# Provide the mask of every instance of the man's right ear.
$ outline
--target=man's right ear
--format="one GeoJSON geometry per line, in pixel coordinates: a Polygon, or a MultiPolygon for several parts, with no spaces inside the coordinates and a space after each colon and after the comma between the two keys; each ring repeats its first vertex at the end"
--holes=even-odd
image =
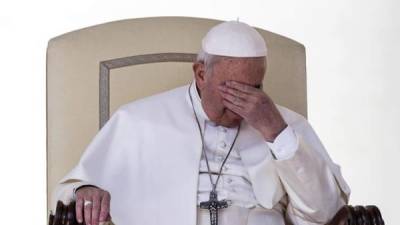
{"type": "Polygon", "coordinates": [[[204,63],[200,61],[201,62],[195,62],[192,67],[193,69],[194,75],[197,83],[203,83],[205,80],[205,67],[204,63]]]}

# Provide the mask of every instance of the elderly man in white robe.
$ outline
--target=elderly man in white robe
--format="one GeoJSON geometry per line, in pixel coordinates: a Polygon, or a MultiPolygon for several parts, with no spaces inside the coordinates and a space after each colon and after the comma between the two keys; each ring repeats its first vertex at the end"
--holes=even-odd
{"type": "Polygon", "coordinates": [[[65,202],[76,201],[76,216],[78,221],[93,225],[112,220],[116,225],[157,225],[161,224],[188,225],[276,225],[293,224],[298,225],[327,223],[343,205],[347,204],[350,191],[340,172],[340,167],[333,162],[307,120],[299,114],[275,103],[261,87],[267,67],[267,50],[264,40],[254,28],[242,22],[230,21],[219,24],[211,29],[203,39],[200,53],[193,65],[194,79],[191,84],[126,104],[120,107],[94,138],[75,167],[62,179],[53,193],[54,198],[65,202]]]}

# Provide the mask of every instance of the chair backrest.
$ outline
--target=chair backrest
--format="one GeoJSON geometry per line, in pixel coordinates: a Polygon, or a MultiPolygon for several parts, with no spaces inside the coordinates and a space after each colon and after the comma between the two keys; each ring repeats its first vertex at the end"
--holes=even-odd
{"type": "MultiPolygon", "coordinates": [[[[98,130],[121,104],[179,86],[187,84],[193,79],[192,62],[200,48],[201,39],[211,27],[222,21],[208,19],[184,17],[154,17],[150,18],[129,19],[97,25],[67,33],[51,39],[48,44],[47,53],[47,186],[48,203],[56,201],[51,199],[51,194],[58,181],[78,162],[81,155],[98,130]]],[[[307,117],[306,78],[305,49],[303,45],[295,41],[274,33],[257,28],[265,40],[268,48],[267,71],[264,81],[264,89],[276,103],[287,107],[307,117]]]]}

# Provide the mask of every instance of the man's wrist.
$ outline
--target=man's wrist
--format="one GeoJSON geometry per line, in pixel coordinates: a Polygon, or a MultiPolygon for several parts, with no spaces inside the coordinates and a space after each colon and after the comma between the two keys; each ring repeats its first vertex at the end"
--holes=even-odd
{"type": "Polygon", "coordinates": [[[85,183],[87,184],[83,183],[85,184],[79,185],[73,188],[72,195],[73,193],[73,198],[75,201],[76,197],[76,192],[80,189],[84,187],[93,187],[98,188],[97,186],[89,184],[85,183]]]}
{"type": "Polygon", "coordinates": [[[271,133],[270,129],[265,129],[269,131],[263,132],[264,139],[268,142],[273,143],[275,140],[279,135],[284,130],[288,127],[288,125],[285,121],[282,125],[278,126],[278,128],[274,129],[276,131],[272,132],[271,133]]]}
{"type": "Polygon", "coordinates": [[[92,187],[99,188],[97,186],[88,184],[84,184],[86,185],[77,186],[79,187],[74,188],[74,193],[75,193],[80,189],[84,187],[92,187]]]}

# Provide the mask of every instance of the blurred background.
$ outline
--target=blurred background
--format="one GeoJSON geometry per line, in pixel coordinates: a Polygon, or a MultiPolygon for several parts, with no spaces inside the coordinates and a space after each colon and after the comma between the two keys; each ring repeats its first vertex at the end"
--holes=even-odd
{"type": "Polygon", "coordinates": [[[374,204],[379,206],[387,224],[400,224],[400,217],[396,215],[397,205],[400,200],[400,161],[400,87],[400,55],[400,2],[395,0],[338,0],[334,1],[320,0],[301,1],[239,0],[158,1],[154,0],[139,1],[69,0],[51,0],[19,1],[1,1],[0,14],[0,96],[1,100],[0,121],[0,173],[3,183],[0,188],[2,195],[1,213],[3,222],[9,224],[45,224],[47,219],[46,204],[46,134],[45,65],[47,41],[53,37],[74,30],[101,23],[130,18],[157,16],[184,16],[210,18],[224,20],[238,20],[288,37],[305,44],[307,57],[308,101],[309,120],[335,162],[341,165],[343,174],[352,190],[350,204],[374,204]]]}

